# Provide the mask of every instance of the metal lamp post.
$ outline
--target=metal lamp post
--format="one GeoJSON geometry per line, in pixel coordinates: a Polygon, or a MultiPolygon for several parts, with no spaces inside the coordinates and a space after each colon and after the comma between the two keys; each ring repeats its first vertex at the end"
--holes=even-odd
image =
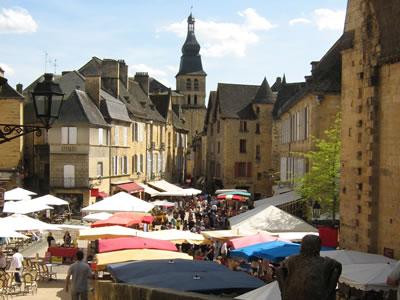
{"type": "Polygon", "coordinates": [[[41,129],[50,129],[55,120],[58,119],[64,98],[64,94],[59,85],[53,81],[53,74],[45,73],[43,81],[37,84],[32,93],[32,97],[36,115],[43,125],[44,126],[35,126],[15,124],[0,124],[0,144],[4,143],[32,132],[35,132],[37,136],[41,136],[41,129]]]}

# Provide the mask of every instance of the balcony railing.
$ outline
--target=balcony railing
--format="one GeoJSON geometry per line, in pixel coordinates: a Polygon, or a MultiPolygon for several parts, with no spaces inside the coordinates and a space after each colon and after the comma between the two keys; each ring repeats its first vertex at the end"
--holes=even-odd
{"type": "Polygon", "coordinates": [[[89,188],[89,178],[87,177],[51,177],[50,180],[50,186],[54,188],[89,188]]]}

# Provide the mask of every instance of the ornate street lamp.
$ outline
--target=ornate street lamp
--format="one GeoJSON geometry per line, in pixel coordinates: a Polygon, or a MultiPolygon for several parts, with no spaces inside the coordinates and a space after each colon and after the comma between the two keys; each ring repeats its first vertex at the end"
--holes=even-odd
{"type": "Polygon", "coordinates": [[[53,81],[53,74],[45,73],[43,81],[37,84],[32,93],[32,97],[36,115],[43,125],[43,126],[18,125],[14,124],[0,124],[0,144],[4,143],[21,136],[35,131],[37,136],[41,136],[41,129],[50,129],[55,120],[58,119],[64,98],[64,94],[59,85],[53,81]]]}

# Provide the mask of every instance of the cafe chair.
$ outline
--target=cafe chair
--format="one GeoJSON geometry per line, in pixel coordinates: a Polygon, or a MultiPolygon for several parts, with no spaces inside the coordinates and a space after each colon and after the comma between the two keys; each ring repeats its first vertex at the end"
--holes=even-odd
{"type": "Polygon", "coordinates": [[[40,265],[41,267],[41,277],[44,279],[52,280],[53,279],[57,279],[57,273],[55,272],[50,271],[47,264],[40,265]]]}
{"type": "Polygon", "coordinates": [[[23,294],[27,294],[31,291],[32,295],[36,292],[37,294],[37,287],[38,287],[34,277],[31,273],[25,273],[22,275],[22,279],[24,284],[23,294]]]}

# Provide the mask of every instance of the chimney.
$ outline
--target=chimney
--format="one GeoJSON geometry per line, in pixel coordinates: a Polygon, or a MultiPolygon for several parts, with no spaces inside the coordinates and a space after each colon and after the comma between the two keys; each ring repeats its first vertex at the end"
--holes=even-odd
{"type": "Polygon", "coordinates": [[[0,67],[0,77],[3,78],[4,78],[4,73],[5,73],[3,69],[0,67]]]}
{"type": "Polygon", "coordinates": [[[18,91],[21,95],[23,92],[23,85],[20,83],[19,82],[16,86],[17,93],[18,91]]]}
{"type": "Polygon", "coordinates": [[[119,65],[119,77],[120,83],[122,83],[127,90],[128,84],[128,67],[123,59],[118,61],[119,65]]]}
{"type": "Polygon", "coordinates": [[[100,76],[96,75],[89,75],[84,78],[86,78],[85,83],[85,90],[86,92],[98,108],[100,108],[100,94],[101,84],[101,80],[100,76]]]}
{"type": "Polygon", "coordinates": [[[115,60],[111,59],[103,59],[102,64],[101,85],[101,87],[113,96],[117,98],[118,98],[120,94],[119,87],[119,62],[115,60]]]}
{"type": "Polygon", "coordinates": [[[311,64],[312,68],[311,71],[314,71],[316,67],[319,63],[319,61],[312,61],[311,64]]]}
{"type": "Polygon", "coordinates": [[[137,83],[138,82],[141,87],[146,94],[147,95],[149,95],[149,76],[147,72],[136,72],[134,79],[137,83]]]}

